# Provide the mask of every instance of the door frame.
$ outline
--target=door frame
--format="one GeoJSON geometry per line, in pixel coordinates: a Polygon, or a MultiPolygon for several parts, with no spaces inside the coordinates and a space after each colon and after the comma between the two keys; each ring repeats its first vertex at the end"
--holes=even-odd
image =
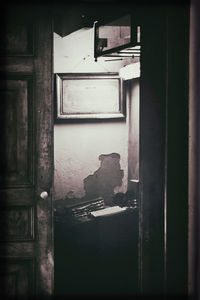
{"type": "Polygon", "coordinates": [[[141,63],[140,106],[140,205],[140,264],[139,268],[141,293],[145,295],[160,294],[186,296],[188,292],[187,278],[188,274],[188,251],[187,247],[188,239],[188,124],[188,96],[189,88],[188,83],[189,61],[189,1],[185,1],[180,5],[174,5],[150,6],[142,7],[140,17],[142,29],[141,35],[142,47],[141,63]]]}
{"type": "MultiPolygon", "coordinates": [[[[139,272],[141,293],[145,295],[164,294],[187,295],[188,257],[187,258],[188,201],[188,104],[189,38],[189,1],[185,1],[180,5],[171,5],[167,4],[163,6],[145,5],[137,6],[138,20],[141,24],[141,38],[142,44],[140,94],[140,139],[139,210],[140,227],[139,232],[139,272]],[[177,211],[182,212],[177,219],[177,211]],[[157,48],[152,45],[159,45],[157,48]]],[[[135,16],[135,9],[134,4],[130,7],[135,16]]]]}

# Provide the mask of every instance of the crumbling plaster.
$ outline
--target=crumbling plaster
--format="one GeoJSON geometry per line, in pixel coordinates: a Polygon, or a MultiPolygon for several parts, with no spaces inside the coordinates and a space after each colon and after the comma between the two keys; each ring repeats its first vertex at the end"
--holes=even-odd
{"type": "MultiPolygon", "coordinates": [[[[120,192],[126,192],[127,188],[128,172],[128,114],[126,121],[98,123],[64,124],[55,124],[54,129],[54,166],[55,170],[54,175],[54,187],[55,193],[54,200],[66,198],[80,198],[84,197],[85,193],[83,180],[88,176],[93,174],[100,166],[99,155],[104,154],[119,153],[120,157],[120,166],[124,173],[122,185],[114,189],[115,193],[120,192]]],[[[104,62],[101,58],[95,63],[93,56],[93,36],[92,29],[82,29],[63,38],[54,33],[54,73],[62,73],[115,72],[128,63],[128,60],[111,62],[104,62]]]]}

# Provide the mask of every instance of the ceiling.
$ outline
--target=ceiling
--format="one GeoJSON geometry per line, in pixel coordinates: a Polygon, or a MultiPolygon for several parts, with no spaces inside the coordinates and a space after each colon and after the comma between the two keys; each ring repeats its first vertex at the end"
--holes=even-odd
{"type": "Polygon", "coordinates": [[[104,24],[113,20],[125,14],[130,13],[130,9],[125,5],[113,3],[110,1],[109,3],[101,2],[86,2],[82,1],[81,3],[75,4],[70,3],[70,4],[59,6],[54,7],[53,9],[54,27],[54,31],[62,37],[66,36],[71,33],[82,28],[87,27],[93,27],[94,22],[97,21],[104,24]]]}

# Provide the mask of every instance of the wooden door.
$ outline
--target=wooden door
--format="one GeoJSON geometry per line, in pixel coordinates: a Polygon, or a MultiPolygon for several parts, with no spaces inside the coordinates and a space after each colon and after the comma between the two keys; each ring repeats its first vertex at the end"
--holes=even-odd
{"type": "Polygon", "coordinates": [[[0,222],[1,226],[0,245],[1,268],[0,272],[1,292],[5,294],[17,296],[48,295],[52,293],[53,281],[53,253],[52,242],[53,238],[52,227],[52,187],[53,157],[52,136],[53,132],[52,121],[52,39],[51,16],[42,7],[27,5],[5,6],[1,14],[2,41],[0,47],[1,54],[0,77],[1,146],[0,165],[1,170],[0,179],[0,222]],[[41,196],[42,191],[46,191],[48,195],[41,196]]]}
{"type": "Polygon", "coordinates": [[[144,6],[141,12],[141,41],[142,45],[140,91],[140,284],[142,293],[146,295],[161,295],[186,297],[187,293],[187,268],[188,260],[187,246],[188,222],[187,218],[188,210],[188,193],[187,189],[188,181],[187,157],[188,141],[188,67],[189,61],[188,57],[189,33],[189,6],[187,1],[183,1],[182,5],[144,6]]]}

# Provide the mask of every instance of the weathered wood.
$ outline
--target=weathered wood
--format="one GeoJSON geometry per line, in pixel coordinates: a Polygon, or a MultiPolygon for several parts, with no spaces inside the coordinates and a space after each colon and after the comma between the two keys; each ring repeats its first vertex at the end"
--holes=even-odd
{"type": "Polygon", "coordinates": [[[5,58],[0,57],[0,72],[17,72],[22,73],[20,72],[27,73],[31,73],[33,69],[33,58],[31,57],[20,57],[20,60],[16,60],[16,58],[14,57],[8,57],[10,58],[6,61],[6,65],[4,59],[5,58]]]}
{"type": "Polygon", "coordinates": [[[35,93],[37,110],[36,111],[36,144],[38,145],[37,149],[36,164],[38,167],[36,171],[36,194],[37,210],[36,221],[37,243],[36,251],[37,255],[36,259],[37,265],[36,274],[37,280],[36,284],[37,294],[42,295],[51,294],[53,287],[53,251],[52,246],[53,236],[52,213],[52,197],[51,193],[53,168],[53,122],[52,118],[53,114],[53,110],[51,97],[52,93],[52,36],[51,17],[45,14],[38,15],[37,29],[38,45],[40,45],[38,53],[34,63],[36,72],[36,89],[35,93]],[[48,198],[44,200],[40,196],[41,191],[47,191],[49,196],[48,198]]]}
{"type": "Polygon", "coordinates": [[[140,219],[141,257],[140,264],[142,290],[145,295],[162,294],[182,296],[187,296],[187,242],[187,230],[188,222],[187,217],[188,209],[187,178],[188,118],[188,47],[189,29],[188,18],[189,6],[185,0],[183,5],[156,7],[145,6],[146,9],[141,11],[142,16],[141,29],[142,52],[141,58],[140,139],[140,219]]]}
{"type": "Polygon", "coordinates": [[[35,242],[34,241],[30,242],[25,242],[21,241],[23,242],[7,242],[6,244],[6,248],[5,250],[5,245],[2,243],[1,242],[0,249],[0,254],[1,258],[5,257],[6,259],[5,254],[9,258],[15,257],[17,260],[17,258],[26,257],[32,257],[34,252],[35,244],[34,246],[35,242]],[[5,251],[6,249],[6,253],[5,251]]]}
{"type": "Polygon", "coordinates": [[[3,266],[3,270],[0,274],[1,290],[4,294],[16,297],[16,295],[20,295],[24,297],[22,298],[28,299],[28,297],[33,295],[34,291],[34,287],[35,281],[34,282],[35,270],[35,264],[34,259],[29,257],[17,258],[12,257],[6,260],[0,261],[1,262],[1,266],[3,266]]]}
{"type": "Polygon", "coordinates": [[[52,294],[53,288],[53,250],[51,190],[53,166],[53,158],[52,93],[52,34],[51,15],[47,14],[44,7],[27,5],[13,5],[6,7],[4,20],[6,26],[4,43],[1,44],[0,90],[1,98],[0,106],[1,110],[1,128],[3,132],[1,147],[1,166],[0,187],[1,226],[4,230],[1,234],[0,256],[3,262],[1,275],[5,277],[3,281],[7,290],[3,289],[2,292],[15,296],[43,295],[52,294]],[[44,190],[48,190],[49,196],[46,200],[40,199],[40,193],[44,190]]]}
{"type": "Polygon", "coordinates": [[[141,275],[141,286],[143,294],[163,294],[164,290],[164,197],[165,175],[165,104],[166,80],[165,76],[166,72],[166,47],[165,16],[164,12],[153,6],[145,11],[142,17],[142,35],[141,39],[142,43],[141,65],[140,108],[140,198],[140,235],[141,241],[140,245],[141,255],[140,267],[141,275]],[[148,25],[151,21],[151,26],[148,25]]]}
{"type": "Polygon", "coordinates": [[[166,289],[169,294],[181,295],[187,295],[188,291],[188,125],[189,121],[188,116],[188,95],[189,87],[188,83],[189,69],[189,3],[183,1],[182,6],[175,9],[170,7],[168,11],[168,26],[167,30],[168,58],[168,67],[167,80],[168,84],[167,99],[167,107],[168,111],[167,122],[167,150],[166,154],[167,160],[167,176],[166,193],[167,197],[166,206],[167,214],[166,227],[166,251],[167,255],[166,260],[166,289]]]}
{"type": "Polygon", "coordinates": [[[25,186],[25,188],[21,187],[23,188],[8,188],[4,190],[2,188],[0,191],[0,206],[4,206],[3,207],[11,205],[30,205],[32,204],[32,200],[34,196],[34,188],[28,188],[28,190],[25,186]],[[16,196],[17,193],[17,198],[16,196]]]}

